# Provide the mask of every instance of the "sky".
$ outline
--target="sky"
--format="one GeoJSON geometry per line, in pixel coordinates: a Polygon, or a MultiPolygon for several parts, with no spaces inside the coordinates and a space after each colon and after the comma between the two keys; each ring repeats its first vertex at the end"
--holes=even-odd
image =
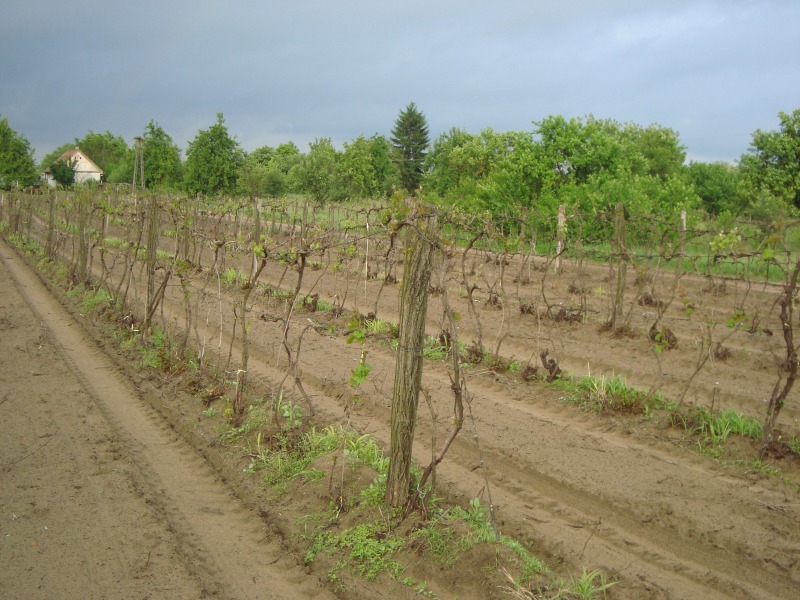
{"type": "Polygon", "coordinates": [[[93,132],[120,135],[129,143],[154,119],[182,150],[222,112],[229,131],[246,151],[292,141],[304,152],[315,138],[331,138],[337,148],[361,135],[389,135],[399,112],[412,101],[426,115],[432,140],[454,127],[477,133],[484,129],[534,131],[534,123],[550,115],[607,119],[646,126],[656,124],[676,130],[690,160],[735,162],[748,148],[754,131],[779,129],[778,113],[800,109],[800,0],[402,0],[133,0],[126,2],[103,0],[3,0],[0,10],[0,117],[32,144],[38,160],[58,146],[93,132]]]}

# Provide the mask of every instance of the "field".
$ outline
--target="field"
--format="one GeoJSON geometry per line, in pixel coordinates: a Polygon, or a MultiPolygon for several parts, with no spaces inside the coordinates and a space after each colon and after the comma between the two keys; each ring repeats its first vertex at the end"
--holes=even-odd
{"type": "MultiPolygon", "coordinates": [[[[761,424],[786,357],[781,311],[780,260],[765,261],[763,249],[723,248],[726,231],[706,232],[688,240],[679,230],[637,241],[638,253],[623,241],[602,252],[582,250],[580,240],[568,239],[569,251],[558,255],[556,241],[532,228],[501,232],[487,223],[444,223],[428,291],[426,356],[414,454],[426,466],[454,426],[450,346],[459,347],[467,400],[464,427],[435,472],[436,494],[446,506],[480,506],[496,532],[519,541],[566,580],[596,568],[617,583],[606,592],[611,598],[793,598],[800,583],[800,411],[796,390],[790,392],[777,422],[776,441],[761,457],[761,424]],[[684,249],[710,238],[705,257],[684,249]]],[[[166,421],[230,477],[230,484],[302,555],[315,536],[292,538],[292,526],[315,511],[319,493],[293,481],[272,493],[241,473],[267,470],[261,444],[271,436],[340,423],[387,446],[406,231],[399,226],[413,216],[397,207],[345,211],[263,203],[257,220],[250,204],[200,208],[180,199],[138,200],[111,195],[4,198],[5,232],[45,264],[60,256],[83,320],[98,329],[120,321],[132,331],[156,327],[140,363],[124,366],[166,421]],[[196,384],[196,396],[179,394],[165,374],[191,350],[196,370],[181,372],[179,379],[196,384]],[[207,441],[226,438],[245,451],[216,458],[207,441]],[[256,425],[258,412],[274,416],[256,425]],[[112,303],[122,309],[122,316],[111,316],[112,303]],[[295,519],[276,517],[275,506],[295,519]],[[206,384],[214,372],[221,384],[206,384]]],[[[492,553],[473,548],[448,570],[420,551],[390,589],[394,597],[413,596],[422,581],[435,597],[497,597],[555,584],[540,574],[515,588],[492,563],[492,553]]],[[[320,552],[305,568],[344,597],[370,597],[370,587],[320,552]]],[[[332,483],[336,465],[317,461],[330,501],[346,498],[344,472],[338,489],[332,483]]],[[[214,573],[225,571],[224,560],[211,552],[214,573]]]]}

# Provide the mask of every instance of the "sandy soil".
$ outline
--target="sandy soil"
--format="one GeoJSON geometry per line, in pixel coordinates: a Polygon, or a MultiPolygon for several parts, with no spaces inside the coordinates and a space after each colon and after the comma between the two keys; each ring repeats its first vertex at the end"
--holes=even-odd
{"type": "MultiPolygon", "coordinates": [[[[467,380],[472,400],[469,430],[459,437],[439,470],[439,483],[452,498],[486,497],[490,489],[502,531],[533,542],[548,556],[569,565],[604,569],[621,582],[610,593],[611,598],[796,598],[800,589],[800,491],[744,465],[718,463],[686,447],[681,432],[649,427],[647,417],[593,416],[561,404],[557,389],[475,369],[467,380]]],[[[772,306],[778,291],[775,286],[743,290],[694,276],[682,280],[665,320],[678,336],[678,348],[662,355],[653,354],[646,334],[655,310],[629,300],[633,337],[614,338],[597,330],[607,315],[607,268],[564,274],[541,283],[541,276],[513,292],[509,281],[504,311],[489,303],[487,292],[496,276],[492,261],[479,268],[480,320],[488,346],[501,341],[501,355],[526,360],[546,347],[574,374],[624,374],[629,383],[645,389],[657,383],[673,399],[687,389],[687,402],[735,408],[759,417],[775,376],[780,349],[772,306]],[[587,317],[581,322],[560,322],[519,314],[521,301],[538,303],[543,291],[554,305],[575,306],[581,299],[565,290],[577,280],[589,290],[587,317]],[[716,323],[712,341],[723,341],[730,351],[726,359],[713,360],[693,378],[708,317],[716,323]],[[753,333],[721,325],[737,306],[764,317],[753,333]]],[[[351,391],[346,383],[362,349],[347,344],[340,330],[304,329],[305,322],[325,323],[325,314],[298,313],[293,332],[303,331],[301,376],[321,422],[343,421],[351,391]]],[[[225,551],[214,552],[216,536],[239,536],[248,523],[230,522],[215,530],[215,538],[202,538],[211,515],[228,516],[233,502],[220,485],[219,513],[198,508],[182,514],[173,528],[191,540],[205,567],[187,570],[190,583],[209,569],[213,579],[232,585],[247,579],[249,565],[225,563],[225,551]]],[[[388,423],[394,362],[393,350],[377,342],[369,342],[369,361],[373,368],[359,405],[346,416],[355,428],[388,443],[388,423]]],[[[286,377],[280,323],[254,317],[251,327],[251,385],[272,389],[286,377]]],[[[208,271],[195,276],[192,311],[211,324],[191,335],[204,347],[227,350],[232,312],[227,295],[208,285],[208,271]]],[[[308,290],[328,299],[347,299],[344,307],[372,312],[381,283],[358,278],[356,264],[338,274],[329,271],[308,277],[308,290]]],[[[428,361],[423,382],[431,397],[440,442],[449,428],[452,401],[446,365],[428,361]]],[[[144,439],[133,457],[164,481],[173,475],[157,471],[159,462],[182,464],[195,455],[188,449],[166,458],[173,443],[144,439]]],[[[182,289],[170,284],[160,319],[179,332],[186,324],[182,289]]],[[[431,456],[432,416],[421,407],[415,452],[422,464],[431,456]]],[[[383,319],[397,319],[397,286],[387,286],[381,293],[377,312],[383,319]]],[[[464,299],[452,294],[461,316],[461,339],[468,342],[478,334],[464,299]]],[[[293,275],[278,264],[270,264],[261,280],[291,288],[293,275]]],[[[783,421],[786,432],[797,432],[797,390],[787,403],[783,421]]],[[[271,315],[280,310],[273,298],[256,297],[252,315],[271,315]]],[[[429,332],[440,330],[442,305],[433,297],[429,309],[429,332]]],[[[109,416],[112,428],[128,430],[129,415],[109,416]]],[[[189,508],[191,497],[167,504],[166,513],[189,508]]],[[[663,299],[669,294],[669,278],[663,277],[655,291],[663,299]]],[[[780,467],[797,474],[797,464],[788,458],[780,467]]],[[[142,297],[141,278],[134,281],[133,299],[142,297]]],[[[150,427],[163,433],[168,430],[156,421],[150,427]]],[[[183,538],[173,544],[185,554],[183,538]]],[[[67,370],[82,372],[76,360],[67,370]]],[[[300,579],[314,591],[317,582],[300,579]]],[[[199,461],[188,470],[203,472],[199,461]]],[[[97,358],[89,353],[87,369],[97,358]]],[[[457,279],[445,283],[457,290],[457,279]]]]}
{"type": "Polygon", "coordinates": [[[0,411],[0,558],[0,596],[10,599],[89,598],[333,598],[285,552],[281,540],[270,534],[259,516],[243,508],[210,467],[138,397],[137,392],[7,246],[0,241],[0,411]]]}

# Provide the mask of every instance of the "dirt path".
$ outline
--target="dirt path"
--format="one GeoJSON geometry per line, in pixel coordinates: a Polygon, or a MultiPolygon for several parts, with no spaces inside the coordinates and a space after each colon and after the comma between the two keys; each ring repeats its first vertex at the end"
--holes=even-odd
{"type": "Polygon", "coordinates": [[[230,598],[333,598],[286,554],[280,540],[270,539],[259,516],[242,508],[203,460],[139,400],[135,390],[94,345],[9,247],[0,241],[0,408],[0,507],[0,588],[3,598],[197,598],[211,596],[230,598]]]}

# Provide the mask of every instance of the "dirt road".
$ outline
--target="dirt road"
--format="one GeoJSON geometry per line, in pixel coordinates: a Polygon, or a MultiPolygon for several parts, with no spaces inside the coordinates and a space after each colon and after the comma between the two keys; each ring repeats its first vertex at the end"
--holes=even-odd
{"type": "Polygon", "coordinates": [[[5,243],[0,241],[0,498],[0,596],[7,599],[98,598],[333,598],[314,578],[306,574],[266,530],[259,516],[241,507],[206,463],[138,398],[136,391],[99,349],[86,339],[80,328],[5,243]]]}

